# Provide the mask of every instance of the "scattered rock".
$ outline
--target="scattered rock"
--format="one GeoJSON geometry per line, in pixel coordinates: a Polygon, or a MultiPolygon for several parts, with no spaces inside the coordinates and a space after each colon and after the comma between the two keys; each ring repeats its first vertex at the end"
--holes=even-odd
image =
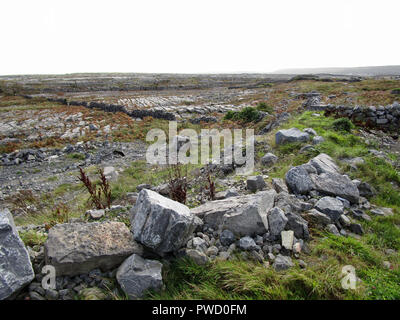
{"type": "Polygon", "coordinates": [[[284,211],[277,207],[274,207],[269,211],[267,216],[268,218],[269,231],[271,236],[275,239],[279,236],[284,229],[288,221],[287,217],[286,217],[284,211]]]}
{"type": "Polygon", "coordinates": [[[193,260],[196,264],[201,265],[205,265],[207,264],[209,259],[208,258],[205,253],[204,253],[201,251],[193,249],[186,249],[186,256],[187,256],[193,260]]]}
{"type": "Polygon", "coordinates": [[[104,209],[100,209],[98,210],[90,210],[86,211],[85,215],[91,216],[89,217],[95,220],[97,220],[101,218],[105,215],[105,211],[104,209]]]}
{"type": "Polygon", "coordinates": [[[358,203],[359,199],[359,192],[355,184],[350,180],[348,176],[328,172],[317,175],[311,174],[311,179],[315,186],[315,190],[323,194],[330,196],[338,196],[342,198],[346,199],[352,203],[358,203]]]}
{"type": "Polygon", "coordinates": [[[236,239],[235,238],[234,234],[229,230],[225,229],[221,234],[219,239],[222,245],[224,246],[228,246],[235,242],[236,239]]]}
{"type": "Polygon", "coordinates": [[[267,153],[261,158],[261,162],[264,166],[268,166],[269,167],[276,163],[278,159],[278,157],[271,153],[267,153]]]}
{"type": "Polygon", "coordinates": [[[335,235],[339,236],[340,234],[337,228],[334,224],[329,224],[326,226],[326,230],[335,235]]]}
{"type": "Polygon", "coordinates": [[[266,186],[266,184],[262,176],[251,176],[247,178],[247,190],[251,191],[252,192],[256,192],[256,191],[264,189],[266,186]]]}
{"type": "Polygon", "coordinates": [[[330,217],[323,213],[315,209],[313,209],[305,213],[306,218],[307,217],[316,224],[319,225],[325,226],[332,223],[330,217]]]}
{"type": "Polygon", "coordinates": [[[108,180],[113,180],[117,179],[118,175],[119,175],[115,168],[110,166],[106,167],[105,167],[103,172],[105,176],[108,180]]]}
{"type": "Polygon", "coordinates": [[[289,212],[285,214],[288,220],[288,221],[285,228],[287,230],[293,230],[296,238],[303,239],[307,240],[309,238],[309,234],[308,225],[307,221],[297,214],[290,212],[289,212]]]}
{"type": "Polygon", "coordinates": [[[275,141],[276,145],[280,145],[285,143],[298,142],[307,142],[309,139],[309,134],[301,131],[297,128],[290,128],[292,129],[283,130],[279,130],[275,135],[275,141]]]}
{"type": "Polygon", "coordinates": [[[216,200],[220,200],[229,198],[239,196],[239,193],[234,189],[227,189],[229,190],[221,191],[216,193],[215,198],[216,200]]]}
{"type": "Polygon", "coordinates": [[[252,250],[256,250],[258,247],[255,242],[251,237],[247,236],[242,238],[241,238],[238,243],[238,247],[243,250],[249,251],[252,250]]]}
{"type": "Polygon", "coordinates": [[[356,223],[352,223],[349,227],[350,230],[354,233],[360,235],[364,234],[364,231],[361,225],[356,223]]]}
{"type": "Polygon", "coordinates": [[[308,133],[310,135],[317,136],[317,133],[314,129],[310,128],[306,128],[302,131],[308,133]]]}
{"type": "Polygon", "coordinates": [[[331,157],[324,153],[322,153],[312,159],[307,163],[313,166],[317,171],[317,174],[326,173],[339,173],[339,169],[331,157]]]}
{"type": "Polygon", "coordinates": [[[288,189],[286,185],[286,184],[283,179],[279,178],[273,178],[272,181],[272,185],[275,190],[277,193],[284,192],[289,193],[288,189]]]}
{"type": "Polygon", "coordinates": [[[157,291],[161,289],[163,285],[161,272],[162,270],[162,264],[157,261],[144,259],[137,254],[133,254],[122,263],[117,272],[116,277],[119,284],[123,290],[129,297],[131,299],[136,299],[140,298],[150,289],[157,291]]]}
{"type": "Polygon", "coordinates": [[[313,136],[312,143],[313,145],[317,145],[324,142],[326,140],[321,136],[315,136],[314,138],[313,136]]]}
{"type": "Polygon", "coordinates": [[[342,202],[341,201],[337,199],[332,197],[327,196],[322,198],[315,204],[315,209],[327,215],[333,221],[337,221],[344,211],[344,207],[342,202]]]}
{"type": "Polygon", "coordinates": [[[198,207],[191,209],[192,213],[196,215],[204,221],[204,223],[215,229],[223,230],[227,229],[240,236],[263,234],[268,231],[267,212],[273,207],[276,194],[275,190],[270,190],[266,191],[262,191],[255,194],[208,202],[198,207]]]}
{"type": "Polygon", "coordinates": [[[286,173],[285,178],[286,183],[290,190],[291,191],[296,194],[308,194],[314,187],[314,185],[309,175],[309,174],[304,167],[300,166],[297,166],[292,168],[286,173]]]}
{"type": "Polygon", "coordinates": [[[376,192],[372,186],[365,182],[361,182],[358,186],[358,188],[360,196],[364,197],[369,198],[373,197],[376,193],[376,192]]]}
{"type": "Polygon", "coordinates": [[[273,265],[273,268],[277,271],[281,271],[286,270],[294,266],[294,264],[289,256],[284,256],[280,254],[275,258],[273,265]]]}

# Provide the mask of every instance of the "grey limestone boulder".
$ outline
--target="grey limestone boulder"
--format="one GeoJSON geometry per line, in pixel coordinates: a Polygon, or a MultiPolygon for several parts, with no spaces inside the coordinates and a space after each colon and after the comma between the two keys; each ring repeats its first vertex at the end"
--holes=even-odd
{"type": "Polygon", "coordinates": [[[162,272],[162,264],[158,261],[145,259],[136,254],[133,254],[122,263],[118,269],[116,276],[118,282],[124,292],[128,295],[130,299],[139,299],[150,289],[157,291],[161,290],[163,284],[161,270],[162,272]]]}
{"type": "Polygon", "coordinates": [[[306,142],[308,141],[310,137],[308,133],[300,131],[298,128],[289,128],[291,129],[283,130],[279,130],[275,135],[275,141],[276,145],[280,145],[285,143],[296,142],[306,142]]]}
{"type": "Polygon", "coordinates": [[[0,300],[12,298],[23,288],[31,282],[34,278],[34,273],[28,252],[18,233],[12,215],[8,209],[0,210],[0,300]]]}
{"type": "Polygon", "coordinates": [[[156,192],[146,189],[142,189],[139,194],[135,206],[131,212],[131,221],[132,225],[131,229],[133,233],[135,240],[154,251],[160,255],[170,252],[176,251],[185,245],[196,227],[195,217],[191,212],[189,208],[185,205],[162,196],[156,192]]]}
{"type": "Polygon", "coordinates": [[[125,224],[120,222],[108,221],[109,222],[75,223],[58,224],[49,230],[48,238],[45,244],[45,257],[46,263],[55,267],[57,276],[64,275],[76,275],[86,273],[93,269],[100,268],[104,270],[109,270],[116,267],[128,257],[134,253],[138,254],[142,254],[143,250],[142,246],[135,242],[130,231],[125,224]]]}
{"type": "Polygon", "coordinates": [[[203,219],[204,223],[217,230],[222,230],[227,229],[240,236],[263,234],[268,231],[268,224],[267,213],[274,205],[274,201],[276,194],[275,190],[269,190],[267,191],[262,191],[254,194],[236,197],[232,197],[228,199],[212,201],[206,203],[198,207],[191,209],[192,213],[203,219]]]}

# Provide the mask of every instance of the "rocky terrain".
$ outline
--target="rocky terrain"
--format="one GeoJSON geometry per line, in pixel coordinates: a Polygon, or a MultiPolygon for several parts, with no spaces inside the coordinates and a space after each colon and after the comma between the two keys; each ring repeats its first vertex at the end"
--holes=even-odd
{"type": "Polygon", "coordinates": [[[399,80],[338,78],[305,80],[288,78],[273,79],[256,75],[197,78],[189,76],[104,76],[76,75],[72,77],[8,77],[0,95],[0,260],[0,299],[39,300],[169,299],[400,299],[399,251],[400,247],[400,191],[398,124],[399,80]],[[250,177],[236,174],[237,164],[187,165],[185,199],[179,202],[174,193],[171,167],[145,164],[146,134],[152,128],[168,129],[168,120],[158,115],[173,114],[179,129],[230,128],[254,128],[256,135],[256,165],[250,177]],[[110,205],[97,209],[79,178],[81,168],[97,186],[99,167],[110,185],[110,205]],[[355,266],[356,288],[348,291],[341,284],[342,268],[347,265],[355,266]],[[54,266],[56,273],[55,286],[43,286],[46,277],[45,266],[54,266]],[[9,93],[10,87],[22,92],[9,93]],[[154,89],[155,78],[160,86],[154,89]]]}

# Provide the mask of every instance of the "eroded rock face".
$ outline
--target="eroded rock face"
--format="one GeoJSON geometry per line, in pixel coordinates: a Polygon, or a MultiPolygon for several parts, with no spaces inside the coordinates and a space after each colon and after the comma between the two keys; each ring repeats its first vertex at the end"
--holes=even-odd
{"type": "Polygon", "coordinates": [[[118,269],[116,276],[117,280],[124,292],[128,295],[130,299],[136,299],[140,298],[150,289],[158,291],[163,287],[161,270],[162,272],[162,265],[159,261],[145,259],[136,254],[133,254],[124,261],[118,269]]]}
{"type": "Polygon", "coordinates": [[[293,142],[307,142],[310,138],[309,134],[301,131],[297,128],[293,128],[285,130],[280,130],[276,133],[275,138],[276,145],[293,142]]]}
{"type": "Polygon", "coordinates": [[[0,210],[0,300],[14,297],[20,290],[31,282],[34,278],[34,273],[27,249],[20,238],[9,209],[0,210]]]}
{"type": "Polygon", "coordinates": [[[109,270],[117,266],[129,256],[134,253],[138,254],[142,254],[143,250],[142,246],[134,241],[132,235],[126,225],[120,222],[95,222],[93,223],[74,223],[58,224],[49,230],[48,238],[45,244],[45,256],[46,264],[53,265],[56,269],[57,276],[62,275],[74,275],[86,273],[93,269],[100,268],[103,270],[109,270]]]}
{"type": "Polygon", "coordinates": [[[146,189],[140,191],[136,204],[131,213],[132,230],[135,240],[136,240],[160,255],[164,255],[165,253],[177,251],[187,243],[188,239],[195,229],[196,225],[195,221],[195,217],[187,206],[162,196],[156,192],[146,189]]]}
{"type": "Polygon", "coordinates": [[[253,195],[249,195],[236,197],[232,197],[228,199],[213,201],[208,202],[198,207],[192,209],[192,213],[202,218],[205,223],[213,228],[222,230],[227,229],[240,236],[245,236],[249,235],[262,234],[266,233],[268,229],[268,224],[267,213],[274,205],[274,201],[276,194],[275,190],[268,190],[259,192],[253,195]]]}

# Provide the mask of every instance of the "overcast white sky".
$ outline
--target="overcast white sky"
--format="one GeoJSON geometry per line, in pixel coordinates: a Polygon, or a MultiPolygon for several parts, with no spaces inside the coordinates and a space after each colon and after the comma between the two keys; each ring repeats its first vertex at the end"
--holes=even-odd
{"type": "Polygon", "coordinates": [[[0,74],[64,73],[83,72],[156,72],[195,73],[238,72],[268,72],[283,68],[302,67],[337,67],[399,64],[399,29],[400,0],[277,0],[271,1],[263,0],[156,0],[127,1],[117,0],[108,1],[72,0],[0,0],[0,74]]]}

